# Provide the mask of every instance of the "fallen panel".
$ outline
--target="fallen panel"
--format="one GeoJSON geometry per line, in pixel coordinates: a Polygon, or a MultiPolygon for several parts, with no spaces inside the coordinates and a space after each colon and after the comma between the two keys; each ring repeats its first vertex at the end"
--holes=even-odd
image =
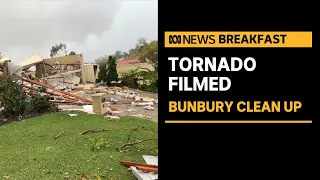
{"type": "Polygon", "coordinates": [[[8,65],[8,71],[9,75],[14,75],[12,74],[19,76],[21,76],[22,72],[23,66],[22,66],[18,64],[12,63],[14,62],[9,62],[8,65]]]}
{"type": "Polygon", "coordinates": [[[44,60],[43,59],[39,54],[36,54],[34,55],[29,58],[25,60],[20,62],[19,65],[24,66],[25,69],[27,69],[34,65],[35,64],[40,62],[44,60]]]}
{"type": "MultiPolygon", "coordinates": [[[[140,180],[158,180],[158,175],[157,173],[153,173],[143,172],[136,169],[136,167],[132,166],[131,165],[132,172],[137,179],[140,180]]],[[[156,165],[158,165],[158,157],[154,156],[151,156],[143,155],[143,157],[147,164],[156,165]]]]}
{"type": "Polygon", "coordinates": [[[93,111],[92,105],[83,105],[83,109],[85,113],[86,112],[90,114],[94,114],[93,111]]]}
{"type": "Polygon", "coordinates": [[[153,165],[158,165],[158,157],[154,156],[143,155],[143,159],[147,162],[145,163],[153,165]]]}

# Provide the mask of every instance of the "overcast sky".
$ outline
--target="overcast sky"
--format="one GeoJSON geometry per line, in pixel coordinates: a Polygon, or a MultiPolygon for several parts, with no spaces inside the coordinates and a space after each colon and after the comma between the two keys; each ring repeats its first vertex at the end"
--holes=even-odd
{"type": "Polygon", "coordinates": [[[60,43],[66,44],[68,52],[72,50],[78,53],[83,53],[86,62],[92,62],[99,57],[105,55],[113,54],[116,50],[127,51],[134,46],[139,37],[143,37],[149,40],[154,40],[158,39],[158,4],[157,0],[0,0],[0,52],[15,62],[19,62],[37,53],[38,53],[44,58],[49,57],[50,49],[53,45],[60,43]]]}

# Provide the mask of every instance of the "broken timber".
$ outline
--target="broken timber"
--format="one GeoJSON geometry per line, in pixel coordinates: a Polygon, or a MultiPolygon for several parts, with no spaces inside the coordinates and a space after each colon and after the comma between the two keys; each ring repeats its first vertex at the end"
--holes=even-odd
{"type": "Polygon", "coordinates": [[[133,162],[125,161],[121,161],[121,164],[128,166],[132,166],[139,167],[137,166],[141,167],[145,167],[154,168],[158,168],[158,166],[156,165],[152,165],[144,163],[133,162]]]}
{"type": "Polygon", "coordinates": [[[53,90],[64,94],[69,96],[77,98],[77,99],[85,101],[86,103],[90,103],[91,105],[92,101],[83,97],[67,92],[64,91],[59,89],[47,84],[33,80],[29,79],[21,78],[23,77],[18,76],[18,79],[34,84],[44,87],[48,88],[53,90]]]}
{"type": "MultiPolygon", "coordinates": [[[[40,90],[33,87],[29,87],[29,86],[23,84],[22,86],[28,89],[32,89],[33,91],[40,92],[40,90]]],[[[53,92],[47,92],[49,91],[45,92],[44,93],[52,95],[51,97],[58,97],[62,96],[53,92]]],[[[66,95],[64,96],[62,97],[69,100],[76,100],[75,97],[65,97],[68,95],[66,95]]]]}
{"type": "Polygon", "coordinates": [[[141,166],[137,166],[136,169],[142,171],[147,172],[151,172],[158,173],[158,168],[145,167],[141,166]]]}

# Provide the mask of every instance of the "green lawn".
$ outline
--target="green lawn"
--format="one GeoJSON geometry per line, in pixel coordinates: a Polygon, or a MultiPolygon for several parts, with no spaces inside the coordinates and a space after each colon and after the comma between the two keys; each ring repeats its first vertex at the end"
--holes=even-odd
{"type": "Polygon", "coordinates": [[[80,179],[81,174],[86,175],[90,179],[104,179],[131,180],[135,179],[131,172],[127,167],[121,165],[120,161],[123,160],[144,162],[142,155],[156,155],[157,141],[148,141],[137,145],[133,147],[129,147],[122,151],[119,151],[119,147],[126,143],[131,132],[131,137],[129,142],[151,138],[157,138],[157,123],[132,117],[122,117],[120,121],[112,121],[104,120],[102,115],[93,115],[77,112],[78,117],[70,117],[67,112],[59,112],[61,113],[50,114],[14,123],[8,125],[0,126],[0,179],[44,180],[59,179],[64,179],[65,176],[69,176],[70,180],[75,179],[80,179]],[[100,139],[98,142],[108,142],[101,148],[92,150],[94,142],[100,139]],[[108,131],[81,135],[80,133],[93,129],[96,130],[106,129],[108,131]],[[64,133],[56,139],[54,137],[64,131],[64,133]],[[138,126],[137,130],[132,132],[138,126]]]}

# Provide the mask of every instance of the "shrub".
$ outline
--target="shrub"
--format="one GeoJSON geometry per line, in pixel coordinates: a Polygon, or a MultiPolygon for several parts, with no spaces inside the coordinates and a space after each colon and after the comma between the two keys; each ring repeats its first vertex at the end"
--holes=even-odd
{"type": "Polygon", "coordinates": [[[31,107],[32,111],[39,113],[50,112],[56,112],[58,109],[54,103],[50,102],[50,98],[48,96],[44,96],[36,95],[31,98],[31,102],[32,106],[31,107]]]}
{"type": "Polygon", "coordinates": [[[138,79],[137,74],[139,70],[139,68],[135,68],[137,69],[127,71],[127,72],[122,73],[121,82],[121,83],[123,86],[127,86],[133,88],[139,88],[139,82],[138,84],[139,78],[138,79]]]}
{"type": "MultiPolygon", "coordinates": [[[[22,115],[26,112],[34,112],[39,113],[50,112],[54,112],[58,111],[58,108],[53,103],[49,101],[51,99],[47,96],[42,96],[38,95],[34,96],[30,96],[28,97],[26,93],[22,91],[21,87],[22,86],[17,83],[15,78],[9,76],[5,78],[4,77],[0,77],[0,107],[3,107],[3,110],[1,112],[4,117],[16,117],[22,115]]],[[[46,91],[46,89],[42,87],[41,91],[46,91]]]]}
{"type": "Polygon", "coordinates": [[[17,80],[12,77],[8,76],[9,77],[0,77],[0,102],[2,107],[4,107],[2,112],[5,117],[13,117],[18,116],[23,114],[26,108],[26,104],[25,102],[27,97],[25,93],[21,90],[21,86],[15,82],[17,80]]]}
{"type": "Polygon", "coordinates": [[[146,84],[142,84],[140,88],[140,89],[144,91],[153,92],[157,93],[158,91],[156,84],[156,82],[152,82],[152,83],[148,85],[146,84]]]}
{"type": "Polygon", "coordinates": [[[123,73],[121,78],[123,87],[124,86],[127,86],[133,88],[137,88],[143,90],[143,91],[156,92],[158,91],[158,87],[157,80],[158,80],[156,71],[139,71],[139,68],[136,69],[132,70],[131,70],[125,73],[123,73]]]}
{"type": "Polygon", "coordinates": [[[39,91],[40,92],[45,93],[47,91],[46,88],[47,87],[41,87],[39,91]]]}
{"type": "Polygon", "coordinates": [[[138,75],[142,80],[143,78],[143,82],[140,88],[141,90],[146,91],[152,92],[156,92],[158,91],[157,84],[157,72],[155,71],[149,71],[151,72],[145,71],[140,71],[138,74],[138,75]]]}

